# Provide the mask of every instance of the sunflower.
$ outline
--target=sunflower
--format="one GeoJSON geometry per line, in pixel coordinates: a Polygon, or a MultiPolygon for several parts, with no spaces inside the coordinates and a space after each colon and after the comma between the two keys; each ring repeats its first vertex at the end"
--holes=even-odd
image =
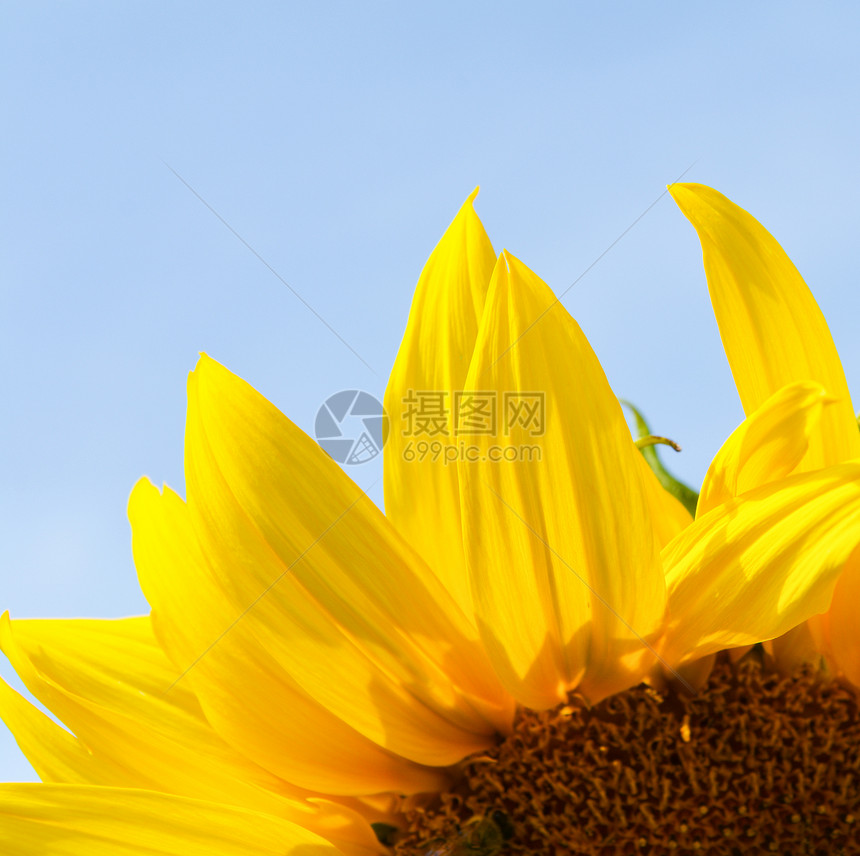
{"type": "Polygon", "coordinates": [[[787,677],[760,668],[761,642],[773,640],[769,655],[802,664],[820,650],[836,676],[857,681],[849,604],[833,600],[834,589],[856,599],[854,552],[860,542],[860,481],[856,429],[838,359],[814,301],[784,254],[759,224],[710,188],[676,184],[670,191],[699,231],[717,316],[748,417],[718,453],[706,478],[695,520],[657,481],[631,437],[619,404],[581,329],[540,279],[506,250],[497,257],[468,198],[424,267],[384,402],[393,422],[384,454],[385,516],[320,448],[250,386],[205,355],[189,377],[185,447],[186,499],[143,478],[129,501],[135,562],[151,615],[117,620],[1,620],[0,645],[31,692],[69,727],[65,730],[5,685],[0,686],[0,713],[45,783],[0,785],[0,831],[8,854],[206,855],[428,853],[732,852],[849,839],[858,765],[856,700],[853,692],[805,667],[787,677]],[[715,654],[752,647],[742,658],[715,654]]]}

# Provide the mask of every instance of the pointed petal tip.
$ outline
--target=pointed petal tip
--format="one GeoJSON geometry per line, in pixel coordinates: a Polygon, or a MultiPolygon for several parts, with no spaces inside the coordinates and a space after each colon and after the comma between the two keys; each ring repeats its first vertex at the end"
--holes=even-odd
{"type": "Polygon", "coordinates": [[[475,200],[479,194],[480,190],[480,185],[476,185],[472,192],[467,196],[466,204],[473,204],[475,200]]]}
{"type": "Polygon", "coordinates": [[[160,487],[151,481],[149,477],[143,475],[135,484],[130,493],[127,504],[127,516],[133,531],[141,516],[145,516],[152,507],[152,504],[164,499],[178,496],[165,482],[160,487]]]}
{"type": "Polygon", "coordinates": [[[693,196],[700,195],[702,191],[719,192],[703,184],[687,182],[675,182],[667,185],[667,190],[678,205],[683,209],[681,200],[688,199],[693,196]]]}
{"type": "Polygon", "coordinates": [[[0,617],[0,650],[8,657],[8,652],[12,638],[12,620],[9,611],[5,610],[0,617]]]}
{"type": "Polygon", "coordinates": [[[702,216],[709,218],[720,212],[729,211],[738,212],[745,217],[751,216],[746,211],[718,190],[708,185],[691,182],[669,184],[668,191],[682,212],[698,230],[702,216]]]}
{"type": "Polygon", "coordinates": [[[207,369],[217,367],[223,367],[219,362],[215,360],[204,351],[200,351],[198,354],[198,360],[194,367],[189,374],[193,374],[204,371],[207,369]]]}
{"type": "Polygon", "coordinates": [[[197,370],[200,366],[211,359],[206,352],[201,350],[202,351],[198,351],[198,358],[195,364],[190,373],[192,373],[197,370]]]}
{"type": "Polygon", "coordinates": [[[223,384],[239,380],[227,367],[204,352],[200,352],[199,358],[195,366],[188,374],[187,391],[189,402],[189,408],[194,398],[194,393],[203,390],[208,390],[219,384],[223,384]]]}
{"type": "Polygon", "coordinates": [[[163,485],[160,489],[153,483],[149,477],[144,475],[139,478],[132,488],[129,497],[129,506],[137,499],[141,497],[145,493],[157,492],[162,494],[167,485],[163,485]]]}

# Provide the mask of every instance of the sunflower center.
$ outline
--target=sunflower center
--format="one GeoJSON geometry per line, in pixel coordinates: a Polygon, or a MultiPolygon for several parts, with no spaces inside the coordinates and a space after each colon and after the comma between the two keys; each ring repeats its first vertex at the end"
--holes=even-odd
{"type": "Polygon", "coordinates": [[[860,708],[854,693],[807,670],[785,679],[763,670],[753,657],[733,666],[724,658],[718,662],[705,689],[693,698],[660,693],[643,686],[620,693],[589,709],[570,704],[547,712],[520,711],[513,734],[495,749],[466,759],[457,785],[430,806],[413,811],[395,849],[398,854],[495,856],[499,854],[685,854],[859,854],[860,842],[860,708]]]}

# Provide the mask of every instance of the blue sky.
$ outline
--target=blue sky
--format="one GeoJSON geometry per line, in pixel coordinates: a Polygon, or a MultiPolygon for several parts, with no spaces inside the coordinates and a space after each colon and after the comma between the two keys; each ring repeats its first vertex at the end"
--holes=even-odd
{"type": "MultiPolygon", "coordinates": [[[[563,298],[597,351],[616,393],[638,403],[658,429],[685,447],[668,464],[694,484],[742,414],[710,310],[696,234],[662,190],[680,175],[717,187],[755,215],[777,236],[812,288],[830,323],[852,390],[860,384],[856,245],[859,226],[857,8],[850,4],[424,3],[7,3],[0,40],[4,105],[0,327],[3,415],[0,425],[0,607],[17,616],[122,616],[146,611],[133,570],[125,508],[130,488],[142,474],[181,490],[186,375],[204,350],[252,383],[306,430],[329,393],[355,387],[381,396],[403,331],[415,282],[428,254],[474,185],[483,187],[476,206],[498,251],[506,247],[561,293],[657,199],[657,203],[563,298]],[[369,364],[367,369],[170,170],[179,173],[369,364]]],[[[0,781],[34,778],[10,737],[0,730],[0,781]]],[[[381,476],[380,459],[350,471],[367,488],[381,476]]]]}

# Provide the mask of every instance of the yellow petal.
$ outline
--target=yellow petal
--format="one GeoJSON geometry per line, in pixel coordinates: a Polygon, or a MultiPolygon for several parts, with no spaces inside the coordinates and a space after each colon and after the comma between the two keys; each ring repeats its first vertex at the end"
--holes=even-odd
{"type": "Polygon", "coordinates": [[[712,188],[694,184],[674,184],[668,188],[678,205],[696,229],[701,241],[710,296],[724,345],[745,412],[751,414],[773,393],[793,381],[816,381],[839,400],[822,415],[820,426],[799,471],[811,470],[860,456],[860,441],[844,373],[825,320],[810,291],[783,249],[764,227],[749,214],[712,188]]]}
{"type": "MultiPolygon", "coordinates": [[[[325,453],[253,389],[205,356],[189,380],[189,408],[186,442],[187,509],[176,507],[149,528],[150,559],[141,581],[158,618],[171,602],[186,605],[181,589],[189,584],[174,570],[188,564],[185,555],[195,549],[200,559],[201,616],[189,629],[178,612],[169,622],[174,634],[187,634],[177,661],[185,669],[206,653],[193,669],[196,689],[211,722],[257,761],[271,770],[270,750],[250,724],[237,726],[240,711],[226,711],[226,688],[250,682],[247,659],[263,652],[260,669],[330,712],[333,723],[349,723],[355,750],[364,734],[372,754],[387,749],[388,761],[332,764],[322,775],[355,775],[350,784],[313,785],[289,772],[290,780],[333,793],[355,793],[389,789],[372,786],[367,777],[390,777],[393,764],[410,773],[394,790],[416,789],[415,770],[401,758],[432,766],[446,766],[493,741],[498,730],[509,728],[513,704],[492,675],[474,625],[464,616],[440,582],[376,508],[325,453]],[[172,556],[157,555],[172,540],[172,556]],[[358,792],[363,769],[367,769],[364,789],[358,792]],[[207,681],[196,677],[205,662],[207,681]]],[[[261,682],[251,693],[264,706],[269,730],[283,720],[284,704],[261,682]]],[[[305,740],[306,729],[283,723],[294,732],[292,740],[305,740]]],[[[345,741],[326,738],[329,754],[345,741]]],[[[302,765],[302,777],[319,774],[302,765]]],[[[285,754],[285,770],[296,763],[285,754]]],[[[310,748],[298,750],[310,762],[310,748]]],[[[429,770],[418,776],[426,784],[429,770]]]]}
{"type": "Polygon", "coordinates": [[[662,550],[669,595],[669,621],[663,655],[670,664],[682,663],[726,648],[742,646],[777,637],[813,615],[828,609],[837,579],[847,559],[860,541],[860,464],[849,463],[789,478],[752,490],[702,516],[662,550]]]}
{"type": "Polygon", "coordinates": [[[179,677],[162,689],[168,694],[185,685],[195,693],[210,724],[226,741],[267,770],[302,787],[334,794],[360,794],[391,790],[404,793],[436,789],[444,784],[444,777],[391,754],[356,732],[348,723],[329,713],[300,689],[251,630],[242,613],[252,604],[235,605],[222,591],[194,533],[186,504],[168,488],[162,494],[145,479],[134,488],[129,504],[135,561],[143,590],[153,609],[153,621],[160,643],[176,664],[179,677]]]}
{"type": "Polygon", "coordinates": [[[75,733],[68,733],[6,685],[0,682],[0,714],[43,781],[150,789],[231,804],[276,814],[336,840],[345,853],[367,853],[376,843],[366,820],[351,807],[318,800],[319,794],[300,790],[249,761],[218,737],[206,720],[196,700],[182,684],[165,693],[180,674],[156,643],[148,618],[113,620],[11,620],[0,617],[0,645],[29,690],[75,733]]]}
{"type": "MultiPolygon", "coordinates": [[[[7,686],[0,696],[0,714],[43,781],[159,788],[158,779],[175,779],[181,788],[186,779],[185,770],[175,771],[176,758],[188,751],[191,768],[198,748],[193,698],[162,699],[160,688],[152,695],[152,678],[168,672],[166,659],[152,639],[147,646],[144,618],[119,621],[10,621],[6,613],[0,619],[0,646],[29,690],[73,730],[78,738],[61,728],[7,686]],[[165,722],[164,751],[156,729],[162,718],[165,722]],[[176,733],[187,732],[188,744],[176,740],[176,733]],[[148,738],[153,741],[153,755],[149,755],[148,738]]],[[[234,790],[227,775],[222,783],[228,794],[234,790]]],[[[202,733],[208,730],[198,711],[202,733]]],[[[206,773],[217,775],[211,768],[206,773]]]]}
{"type": "Polygon", "coordinates": [[[788,475],[794,471],[804,457],[819,424],[825,405],[835,402],[819,384],[811,382],[796,382],[785,386],[768,398],[730,435],[713,460],[705,476],[697,508],[697,516],[701,516],[719,505],[742,493],[788,475]]]}
{"type": "Polygon", "coordinates": [[[685,663],[681,665],[675,664],[671,666],[664,660],[657,663],[652,669],[645,681],[660,692],[697,692],[703,688],[707,682],[716,661],[716,654],[685,663]]]}
{"type": "Polygon", "coordinates": [[[418,282],[405,334],[386,389],[385,406],[393,424],[384,451],[385,514],[424,558],[455,597],[456,602],[471,616],[471,590],[466,572],[462,542],[457,467],[447,465],[443,455],[421,455],[416,450],[417,443],[454,443],[452,412],[454,392],[463,388],[495,259],[493,248],[473,207],[477,189],[469,197],[430,256],[418,282]]]}
{"type": "Polygon", "coordinates": [[[498,729],[509,726],[512,710],[498,682],[493,679],[475,627],[458,608],[445,588],[370,500],[321,449],[253,388],[205,356],[190,379],[186,445],[186,471],[190,509],[197,534],[216,574],[235,604],[246,605],[259,598],[242,620],[308,694],[378,744],[422,764],[450,764],[494,741],[498,729]]]}
{"type": "Polygon", "coordinates": [[[653,655],[642,643],[658,631],[664,615],[665,591],[657,547],[648,512],[641,465],[619,404],[581,330],[540,279],[515,258],[503,252],[494,272],[466,386],[472,397],[461,405],[461,443],[472,452],[459,463],[467,556],[482,635],[501,679],[520,702],[536,709],[555,705],[574,687],[592,700],[637,681],[649,666],[653,655]],[[497,407],[495,431],[480,433],[486,427],[475,414],[487,411],[487,399],[497,407]]]}
{"type": "MultiPolygon", "coordinates": [[[[819,618],[824,626],[826,653],[836,672],[845,677],[856,686],[860,686],[860,632],[858,632],[858,604],[860,604],[860,548],[849,559],[835,589],[834,596],[828,614],[819,618]]],[[[811,622],[813,631],[816,623],[811,622]]]]}
{"type": "Polygon", "coordinates": [[[0,717],[12,733],[20,749],[30,762],[41,779],[46,782],[94,782],[103,772],[103,765],[94,761],[87,751],[74,736],[57,724],[14,690],[4,681],[0,679],[0,717]]]}
{"type": "Polygon", "coordinates": [[[341,851],[310,831],[271,815],[205,801],[182,798],[148,791],[68,785],[26,784],[0,784],[0,834],[4,856],[195,856],[327,856],[337,856],[341,851]]]}
{"type": "MultiPolygon", "coordinates": [[[[775,665],[783,675],[790,676],[805,664],[819,665],[821,660],[820,654],[817,650],[807,621],[793,628],[783,635],[764,643],[763,647],[766,653],[773,657],[775,665]]],[[[837,582],[837,593],[839,585],[837,582]]]]}

